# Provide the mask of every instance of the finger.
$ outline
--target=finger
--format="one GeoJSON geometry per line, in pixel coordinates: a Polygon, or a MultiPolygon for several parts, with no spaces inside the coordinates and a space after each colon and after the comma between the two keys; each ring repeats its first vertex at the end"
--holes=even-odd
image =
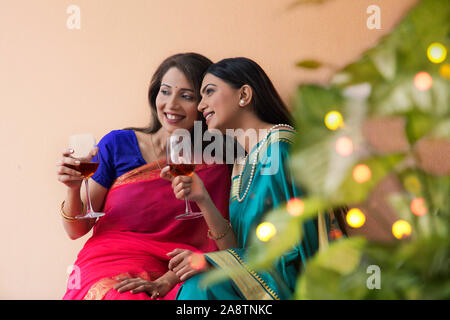
{"type": "Polygon", "coordinates": [[[174,193],[178,193],[184,189],[188,189],[189,188],[190,190],[191,184],[185,183],[179,183],[174,189],[174,193]]]}
{"type": "Polygon", "coordinates": [[[64,157],[62,158],[56,162],[56,165],[57,167],[64,166],[68,167],[69,165],[72,166],[78,166],[81,162],[77,159],[68,157],[64,157]]]}
{"type": "Polygon", "coordinates": [[[178,263],[178,265],[174,267],[172,271],[176,273],[178,271],[185,267],[186,265],[190,265],[189,262],[189,256],[191,255],[183,255],[183,260],[178,263]]]}
{"type": "Polygon", "coordinates": [[[194,275],[200,272],[198,271],[200,270],[191,270],[185,273],[180,277],[180,281],[184,281],[190,278],[194,275]]]}
{"type": "Polygon", "coordinates": [[[129,283],[128,281],[129,279],[122,280],[124,278],[118,279],[117,280],[121,281],[113,287],[113,288],[117,290],[118,289],[129,283]]]}
{"type": "Polygon", "coordinates": [[[186,183],[191,184],[193,181],[191,177],[187,176],[180,176],[182,175],[175,177],[172,181],[172,188],[175,188],[178,184],[182,183],[186,183]]]}
{"type": "Polygon", "coordinates": [[[185,249],[175,248],[177,249],[175,249],[172,251],[166,254],[170,257],[172,257],[178,255],[180,253],[185,251],[185,249]]]}
{"type": "Polygon", "coordinates": [[[180,182],[180,176],[176,176],[178,177],[173,178],[172,183],[172,188],[175,189],[175,188],[180,182]]]}
{"type": "Polygon", "coordinates": [[[79,181],[83,180],[83,178],[82,176],[78,177],[76,176],[62,175],[58,175],[58,181],[59,181],[63,183],[73,181],[79,181]]]}
{"type": "Polygon", "coordinates": [[[192,183],[193,181],[191,176],[187,176],[181,175],[179,176],[178,176],[174,179],[174,183],[176,180],[176,184],[181,183],[179,182],[188,183],[192,183]]]}
{"type": "Polygon", "coordinates": [[[160,297],[160,296],[159,292],[156,291],[152,293],[151,297],[152,299],[156,299],[160,297]]]}
{"type": "Polygon", "coordinates": [[[133,282],[126,284],[118,288],[117,291],[121,293],[124,292],[132,290],[142,285],[143,284],[139,281],[133,281],[133,282]]]}
{"type": "Polygon", "coordinates": [[[184,252],[182,252],[173,257],[169,262],[169,266],[168,266],[170,270],[172,270],[182,262],[184,258],[183,254],[182,253],[184,252]]]}
{"type": "Polygon", "coordinates": [[[131,283],[136,279],[132,278],[129,278],[125,277],[125,278],[116,279],[120,281],[117,285],[114,286],[115,289],[117,289],[131,283]]]}
{"type": "Polygon", "coordinates": [[[141,285],[137,287],[136,288],[131,290],[131,293],[135,294],[139,293],[144,292],[150,289],[147,285],[141,285]]]}
{"type": "Polygon", "coordinates": [[[91,162],[92,158],[96,155],[97,155],[99,148],[97,147],[95,147],[91,149],[88,154],[84,157],[80,158],[83,162],[91,162]]]}
{"type": "Polygon", "coordinates": [[[89,153],[88,157],[92,158],[91,159],[98,154],[99,149],[98,147],[94,147],[89,153]]]}
{"type": "Polygon", "coordinates": [[[68,157],[69,156],[73,153],[74,153],[74,149],[70,148],[67,148],[62,150],[62,154],[64,157],[68,157]]]}
{"type": "Polygon", "coordinates": [[[128,280],[129,279],[133,279],[129,277],[119,277],[121,278],[118,277],[116,278],[115,279],[115,280],[120,281],[128,280]]]}
{"type": "Polygon", "coordinates": [[[175,194],[176,198],[180,200],[182,200],[186,199],[187,195],[188,197],[190,193],[190,188],[189,190],[185,189],[184,189],[179,192],[175,194]]]}
{"type": "Polygon", "coordinates": [[[181,280],[183,278],[184,274],[188,273],[187,272],[192,270],[192,269],[189,265],[185,265],[185,266],[181,268],[177,271],[173,270],[180,279],[181,280]]]}
{"type": "Polygon", "coordinates": [[[166,180],[171,181],[175,178],[169,173],[170,168],[171,167],[167,166],[163,168],[160,173],[160,177],[166,180]]]}
{"type": "Polygon", "coordinates": [[[61,175],[66,174],[64,175],[75,176],[80,177],[81,176],[81,172],[78,171],[67,167],[65,166],[59,166],[57,169],[57,173],[61,175]]]}

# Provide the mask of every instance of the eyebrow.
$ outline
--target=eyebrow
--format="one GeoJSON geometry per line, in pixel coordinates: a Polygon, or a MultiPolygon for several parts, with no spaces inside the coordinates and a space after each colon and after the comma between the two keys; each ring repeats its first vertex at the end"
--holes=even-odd
{"type": "Polygon", "coordinates": [[[205,85],[202,90],[201,93],[202,94],[204,94],[207,87],[209,86],[213,86],[217,87],[217,85],[210,83],[206,85],[205,85]]]}
{"type": "MultiPolygon", "coordinates": [[[[194,90],[187,88],[182,88],[179,90],[188,91],[194,92],[194,90]]],[[[173,87],[167,84],[162,83],[161,86],[165,86],[169,88],[171,88],[173,87]]]]}

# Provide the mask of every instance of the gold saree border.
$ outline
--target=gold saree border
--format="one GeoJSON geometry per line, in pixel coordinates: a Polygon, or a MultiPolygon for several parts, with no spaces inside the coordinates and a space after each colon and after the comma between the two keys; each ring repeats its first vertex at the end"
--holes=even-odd
{"type": "MultiPolygon", "coordinates": [[[[134,169],[130,171],[125,173],[117,178],[116,179],[111,186],[111,190],[116,188],[120,186],[142,181],[149,181],[161,178],[160,177],[160,170],[159,166],[163,167],[166,166],[166,159],[160,159],[162,160],[152,162],[141,166],[134,169]]],[[[195,171],[198,171],[216,166],[219,164],[197,164],[195,171]]]]}
{"type": "MultiPolygon", "coordinates": [[[[98,281],[92,285],[82,300],[102,300],[109,291],[116,285],[121,281],[117,280],[124,277],[135,278],[131,274],[127,272],[128,273],[123,273],[116,276],[103,278],[98,281]]],[[[152,281],[158,278],[162,275],[160,272],[148,272],[144,271],[135,276],[136,277],[141,278],[150,281],[152,281]]]]}
{"type": "Polygon", "coordinates": [[[230,275],[231,279],[235,284],[247,300],[280,300],[279,296],[271,289],[258,273],[250,269],[235,251],[231,249],[207,253],[206,256],[215,262],[219,267],[224,269],[229,268],[243,267],[244,268],[243,272],[234,272],[230,275]]]}

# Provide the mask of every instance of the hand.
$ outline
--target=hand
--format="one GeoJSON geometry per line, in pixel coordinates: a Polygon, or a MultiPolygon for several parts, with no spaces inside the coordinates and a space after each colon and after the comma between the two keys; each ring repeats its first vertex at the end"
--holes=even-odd
{"type": "Polygon", "coordinates": [[[196,274],[201,273],[207,271],[210,267],[207,262],[203,254],[197,253],[193,253],[192,251],[185,249],[176,249],[166,255],[173,258],[169,262],[168,269],[174,271],[181,281],[185,281],[196,274]]]}
{"type": "Polygon", "coordinates": [[[173,287],[168,281],[164,281],[157,279],[154,281],[150,281],[140,278],[134,278],[124,277],[117,280],[122,281],[114,287],[120,294],[127,291],[131,291],[132,294],[136,294],[141,292],[145,292],[153,299],[164,297],[173,287]]]}
{"type": "Polygon", "coordinates": [[[160,177],[167,180],[172,182],[172,187],[175,195],[177,199],[181,200],[185,200],[185,199],[199,203],[204,201],[208,199],[209,195],[202,181],[195,172],[190,176],[181,176],[173,177],[169,172],[170,167],[166,166],[161,170],[160,177]]]}
{"type": "Polygon", "coordinates": [[[70,156],[74,151],[73,149],[67,149],[62,152],[62,159],[56,163],[57,169],[57,179],[71,189],[80,189],[82,182],[84,178],[79,171],[68,167],[67,165],[78,166],[80,163],[80,161],[89,161],[98,153],[98,148],[94,148],[89,154],[88,157],[81,159],[76,159],[70,156]]]}

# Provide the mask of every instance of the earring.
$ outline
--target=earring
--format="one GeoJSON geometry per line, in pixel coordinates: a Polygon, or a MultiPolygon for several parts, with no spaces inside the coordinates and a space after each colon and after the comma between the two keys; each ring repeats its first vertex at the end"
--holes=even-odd
{"type": "Polygon", "coordinates": [[[245,100],[243,99],[240,100],[240,105],[243,105],[245,102],[245,100]]]}

